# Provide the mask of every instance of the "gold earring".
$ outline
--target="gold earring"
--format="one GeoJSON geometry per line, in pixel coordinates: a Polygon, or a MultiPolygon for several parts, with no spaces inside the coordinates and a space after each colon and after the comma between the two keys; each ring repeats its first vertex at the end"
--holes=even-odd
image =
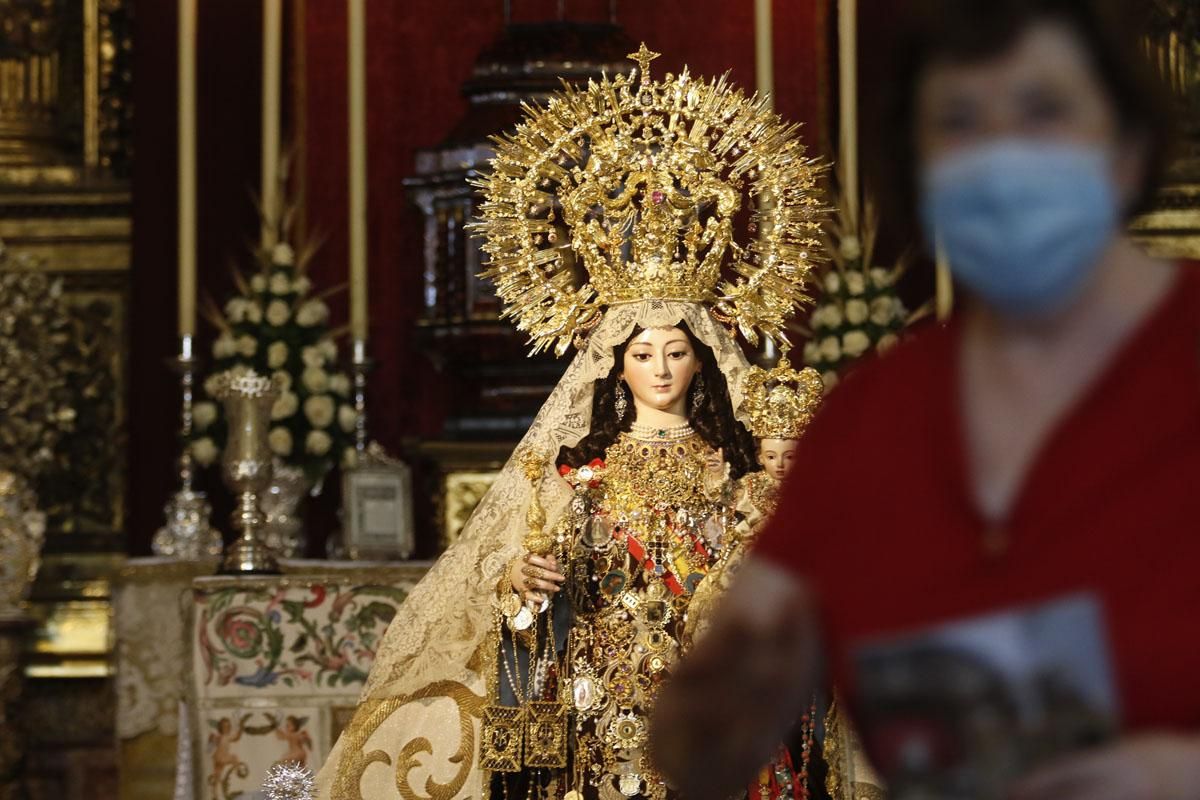
{"type": "Polygon", "coordinates": [[[626,415],[628,403],[627,395],[623,382],[619,381],[616,388],[616,396],[614,405],[618,421],[622,421],[626,415]]]}

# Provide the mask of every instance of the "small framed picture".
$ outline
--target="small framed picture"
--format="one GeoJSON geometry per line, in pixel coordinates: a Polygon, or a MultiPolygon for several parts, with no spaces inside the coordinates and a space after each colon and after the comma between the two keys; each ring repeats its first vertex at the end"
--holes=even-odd
{"type": "Polygon", "coordinates": [[[344,473],[343,493],[345,508],[345,547],[347,556],[353,560],[382,560],[410,558],[415,548],[411,468],[400,461],[390,460],[387,464],[371,461],[344,473]]]}

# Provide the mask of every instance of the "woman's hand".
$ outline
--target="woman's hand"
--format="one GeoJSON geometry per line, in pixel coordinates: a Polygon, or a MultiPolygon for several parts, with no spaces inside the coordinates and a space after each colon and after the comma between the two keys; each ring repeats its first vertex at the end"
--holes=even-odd
{"type": "Polygon", "coordinates": [[[1045,767],[1019,783],[1010,796],[1015,800],[1192,800],[1200,797],[1200,736],[1156,734],[1131,737],[1109,747],[1072,757],[1045,767]]]}
{"type": "Polygon", "coordinates": [[[549,596],[558,593],[561,589],[561,584],[566,580],[565,575],[560,572],[557,561],[553,555],[540,556],[530,553],[521,558],[514,560],[510,565],[509,577],[513,587],[523,599],[541,603],[549,596]]]}
{"type": "Polygon", "coordinates": [[[676,666],[658,696],[651,719],[649,740],[654,763],[684,796],[696,800],[719,800],[732,796],[753,779],[811,699],[816,684],[819,659],[816,616],[808,588],[787,570],[752,556],[740,568],[728,592],[717,603],[708,632],[676,666]]]}

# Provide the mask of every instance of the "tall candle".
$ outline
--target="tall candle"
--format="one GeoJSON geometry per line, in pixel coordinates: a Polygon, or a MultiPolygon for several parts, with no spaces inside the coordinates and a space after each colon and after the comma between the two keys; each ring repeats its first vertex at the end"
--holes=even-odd
{"type": "Polygon", "coordinates": [[[858,170],[857,67],[857,33],[856,0],[838,0],[838,10],[840,125],[840,149],[841,174],[849,227],[853,231],[858,228],[860,187],[858,170]]]}
{"type": "Polygon", "coordinates": [[[348,0],[348,26],[349,164],[350,312],[352,337],[357,341],[365,341],[367,337],[367,274],[366,165],[367,161],[365,77],[365,15],[364,0],[348,0]]]}
{"type": "MultiPolygon", "coordinates": [[[[772,0],[755,0],[754,12],[755,32],[755,59],[756,87],[758,95],[767,99],[767,106],[774,109],[774,85],[772,0]]],[[[763,341],[763,358],[772,363],[778,354],[774,339],[768,338],[763,341]]],[[[765,226],[761,228],[761,236],[767,236],[767,230],[765,226]]],[[[760,208],[765,212],[768,208],[765,202],[760,208]]]]}
{"type": "Polygon", "coordinates": [[[755,0],[755,51],[756,85],[759,96],[769,96],[769,106],[774,107],[772,19],[772,0],[755,0]]]}
{"type": "Polygon", "coordinates": [[[197,0],[180,0],[178,23],[178,286],[178,332],[181,337],[191,337],[195,334],[196,313],[196,46],[197,0]]]}
{"type": "Polygon", "coordinates": [[[278,177],[280,134],[280,91],[282,0],[263,0],[262,87],[262,106],[261,179],[260,196],[264,212],[264,222],[261,233],[262,247],[272,247],[275,243],[276,225],[266,224],[267,220],[279,222],[273,218],[278,210],[278,177]]]}

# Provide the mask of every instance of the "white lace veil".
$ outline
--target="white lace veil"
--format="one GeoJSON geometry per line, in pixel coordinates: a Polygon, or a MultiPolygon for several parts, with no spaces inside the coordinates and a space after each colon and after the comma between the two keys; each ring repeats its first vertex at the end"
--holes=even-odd
{"type": "MultiPolygon", "coordinates": [[[[484,647],[493,618],[490,602],[506,564],[521,552],[531,485],[514,459],[509,460],[466,524],[460,537],[439,559],[398,610],[385,635],[354,716],[318,776],[318,796],[346,800],[398,798],[405,800],[450,800],[484,797],[483,774],[477,758],[479,723],[486,700],[486,670],[495,667],[484,647]]],[[[571,491],[555,474],[553,461],[562,446],[574,446],[588,433],[595,382],[609,375],[614,363],[613,348],[625,342],[637,328],[672,327],[684,321],[696,338],[711,348],[728,385],[735,414],[741,409],[743,375],[749,365],[736,340],[698,303],[649,300],[610,307],[537,415],[516,451],[536,450],[550,457],[538,495],[551,526],[564,510],[571,491]]]]}

